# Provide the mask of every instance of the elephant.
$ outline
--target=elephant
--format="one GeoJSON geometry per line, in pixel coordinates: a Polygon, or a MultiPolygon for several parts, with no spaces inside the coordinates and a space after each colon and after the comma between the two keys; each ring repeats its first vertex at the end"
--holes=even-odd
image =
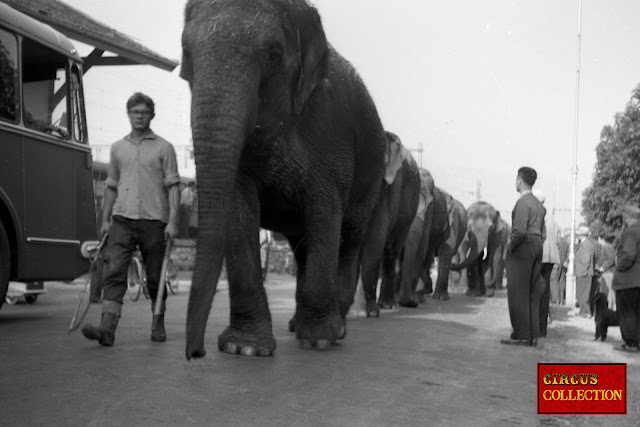
{"type": "Polygon", "coordinates": [[[434,196],[436,189],[433,178],[427,169],[420,169],[420,196],[418,200],[418,209],[411,223],[408,236],[401,254],[402,262],[399,278],[396,282],[395,287],[390,283],[383,282],[381,288],[378,304],[381,308],[393,308],[396,304],[406,307],[417,307],[419,303],[416,293],[416,288],[426,257],[433,224],[445,221],[446,212],[435,212],[434,196]]]}
{"type": "Polygon", "coordinates": [[[426,257],[426,261],[423,265],[421,275],[424,286],[423,290],[418,292],[418,300],[424,303],[426,295],[432,292],[433,285],[430,275],[430,268],[436,256],[438,260],[438,268],[435,292],[433,293],[432,299],[443,300],[449,300],[448,288],[449,274],[449,269],[452,260],[465,236],[467,227],[467,213],[463,204],[454,198],[445,191],[436,187],[434,198],[434,218],[431,229],[426,257]]]}
{"type": "Polygon", "coordinates": [[[397,278],[395,265],[400,264],[402,269],[402,260],[400,256],[412,222],[418,208],[418,197],[420,193],[420,177],[418,165],[411,154],[402,144],[398,136],[390,132],[386,132],[388,141],[387,155],[385,157],[385,175],[381,193],[377,204],[371,217],[362,251],[361,262],[361,271],[364,295],[366,302],[366,317],[379,317],[380,311],[376,303],[376,294],[380,270],[382,270],[382,288],[387,287],[395,290],[397,278]]]}
{"type": "Polygon", "coordinates": [[[386,136],[374,102],[353,66],[336,52],[327,41],[318,11],[303,0],[189,0],[185,8],[181,77],[188,82],[191,92],[191,124],[195,156],[199,222],[194,272],[188,301],[185,351],[187,359],[205,357],[204,339],[206,326],[224,259],[228,273],[230,305],[230,324],[218,337],[219,351],[250,356],[273,356],[276,347],[270,311],[261,273],[258,232],[260,227],[284,234],[296,257],[296,311],[292,322],[301,348],[327,349],[346,336],[346,315],[353,300],[357,280],[359,255],[368,222],[383,181],[386,136]]]}
{"type": "Polygon", "coordinates": [[[508,226],[499,213],[491,204],[483,201],[477,201],[467,208],[467,235],[469,251],[467,258],[459,263],[452,264],[450,269],[455,270],[467,269],[468,288],[466,292],[468,296],[486,296],[490,297],[494,295],[496,286],[496,266],[500,265],[498,258],[503,259],[503,242],[505,233],[508,233],[508,226]]]}

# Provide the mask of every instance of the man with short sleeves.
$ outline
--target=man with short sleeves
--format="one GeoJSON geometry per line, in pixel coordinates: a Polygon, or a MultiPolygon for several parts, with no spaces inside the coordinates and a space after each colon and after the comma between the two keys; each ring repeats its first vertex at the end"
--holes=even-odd
{"type": "Polygon", "coordinates": [[[516,204],[512,213],[512,228],[510,241],[507,252],[508,298],[509,313],[513,331],[510,338],[501,340],[501,344],[533,346],[537,345],[537,340],[540,330],[539,312],[540,294],[542,290],[541,267],[543,248],[543,242],[546,236],[544,221],[546,211],[542,204],[532,193],[532,188],[537,178],[537,174],[535,170],[529,167],[523,167],[518,170],[516,181],[516,189],[521,195],[516,204]]]}
{"type": "MultiPolygon", "coordinates": [[[[112,145],[105,192],[101,234],[108,233],[105,255],[106,258],[101,321],[100,326],[86,325],[81,330],[86,339],[97,340],[102,346],[112,346],[115,338],[115,332],[121,312],[123,298],[127,288],[127,274],[136,246],[140,248],[147,275],[147,283],[152,303],[151,308],[153,313],[156,302],[166,241],[176,237],[179,202],[179,179],[175,150],[170,143],[154,133],[150,128],[150,123],[155,114],[153,99],[141,93],[135,93],[128,100],[126,106],[132,130],[129,134],[112,145]]],[[[166,341],[164,317],[166,304],[163,299],[157,321],[151,324],[156,325],[151,334],[151,341],[166,341]]]]}

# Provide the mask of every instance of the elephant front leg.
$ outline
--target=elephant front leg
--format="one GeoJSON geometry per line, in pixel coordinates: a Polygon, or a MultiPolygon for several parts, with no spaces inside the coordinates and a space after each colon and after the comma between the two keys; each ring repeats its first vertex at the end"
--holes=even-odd
{"type": "Polygon", "coordinates": [[[295,333],[302,348],[311,348],[326,349],[345,334],[345,324],[339,313],[338,306],[338,283],[337,279],[341,224],[342,214],[327,211],[320,208],[314,208],[307,212],[305,227],[305,237],[307,250],[304,277],[296,292],[297,300],[295,319],[295,333]]]}
{"type": "Polygon", "coordinates": [[[272,322],[262,277],[259,247],[259,220],[257,204],[257,196],[250,183],[246,183],[241,187],[236,187],[235,194],[240,197],[231,213],[233,218],[228,221],[228,229],[225,251],[225,256],[229,285],[230,307],[230,326],[218,337],[218,346],[221,351],[232,354],[240,354],[248,356],[272,356],[276,348],[276,342],[272,332],[272,322]]]}
{"type": "Polygon", "coordinates": [[[449,269],[454,253],[453,249],[447,246],[440,248],[438,260],[438,274],[436,282],[436,287],[432,298],[438,300],[449,300],[450,298],[448,293],[449,269]]]}

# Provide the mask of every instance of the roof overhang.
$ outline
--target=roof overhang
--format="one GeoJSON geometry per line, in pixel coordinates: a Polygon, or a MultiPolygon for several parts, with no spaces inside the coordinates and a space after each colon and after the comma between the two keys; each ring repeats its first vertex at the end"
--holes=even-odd
{"type": "Polygon", "coordinates": [[[96,48],[90,55],[85,58],[85,71],[92,66],[103,65],[149,65],[169,71],[175,70],[179,62],[166,58],[135,41],[130,37],[100,22],[59,0],[0,0],[13,8],[53,27],[68,37],[96,48]],[[118,56],[102,56],[104,52],[111,52],[118,56]]]}

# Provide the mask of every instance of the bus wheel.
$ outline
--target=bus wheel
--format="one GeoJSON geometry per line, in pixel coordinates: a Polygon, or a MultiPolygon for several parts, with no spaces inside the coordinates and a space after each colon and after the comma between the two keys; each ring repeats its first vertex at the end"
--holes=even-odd
{"type": "Polygon", "coordinates": [[[33,304],[36,302],[38,295],[39,294],[25,294],[24,297],[27,304],[33,304]]]}
{"type": "Polygon", "coordinates": [[[5,297],[8,289],[11,261],[11,256],[8,237],[2,223],[0,223],[0,309],[5,301],[5,297]]]}

